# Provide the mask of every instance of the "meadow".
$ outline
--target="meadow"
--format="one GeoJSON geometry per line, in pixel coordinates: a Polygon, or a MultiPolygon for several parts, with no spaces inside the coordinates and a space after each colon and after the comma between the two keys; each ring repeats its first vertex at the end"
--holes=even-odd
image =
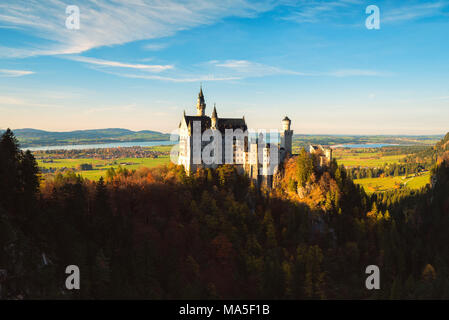
{"type": "MultiPolygon", "coordinates": [[[[83,151],[80,151],[81,157],[75,158],[65,158],[61,159],[50,156],[47,158],[38,159],[38,166],[44,169],[48,169],[53,168],[53,171],[60,172],[71,170],[90,180],[98,181],[101,176],[106,177],[106,170],[113,168],[117,169],[120,166],[129,170],[136,170],[142,167],[154,167],[166,164],[170,162],[169,152],[172,146],[157,146],[153,147],[146,147],[145,149],[164,153],[155,158],[149,157],[118,157],[111,159],[101,159],[97,157],[87,157],[83,156],[83,151]],[[88,164],[92,165],[92,170],[79,170],[81,164],[88,164]]],[[[333,153],[334,157],[338,162],[346,167],[362,167],[373,168],[380,167],[387,163],[390,164],[399,163],[410,154],[410,150],[405,147],[395,147],[397,148],[362,149],[335,148],[333,153]]],[[[364,187],[365,191],[369,193],[378,192],[382,192],[395,189],[402,187],[407,187],[413,189],[418,189],[426,185],[430,180],[430,172],[424,172],[419,175],[399,176],[392,176],[373,178],[355,179],[354,182],[364,187]]],[[[50,177],[56,173],[44,173],[44,177],[50,177]]]]}
{"type": "MultiPolygon", "coordinates": [[[[170,161],[169,152],[172,146],[156,146],[152,147],[147,147],[143,149],[161,152],[165,153],[156,157],[119,157],[111,159],[101,159],[97,157],[91,157],[63,158],[62,159],[50,156],[37,160],[39,167],[46,170],[52,169],[58,172],[63,172],[69,170],[71,170],[85,178],[97,181],[103,176],[105,178],[106,172],[109,168],[113,168],[117,169],[120,166],[129,170],[136,170],[142,167],[148,167],[150,168],[166,164],[170,161]],[[79,167],[84,164],[88,164],[92,165],[92,170],[80,170],[79,167]]],[[[44,179],[53,175],[56,173],[43,173],[44,179]]]]}
{"type": "Polygon", "coordinates": [[[399,163],[402,159],[406,158],[408,154],[406,153],[394,155],[385,154],[381,149],[352,149],[336,148],[333,152],[333,156],[338,162],[346,167],[379,167],[387,163],[391,164],[394,163],[399,163]]]}
{"type": "MultiPolygon", "coordinates": [[[[46,168],[50,168],[67,169],[72,170],[84,177],[91,180],[99,180],[101,176],[105,177],[106,170],[112,167],[116,169],[120,166],[129,170],[139,169],[141,167],[155,167],[161,165],[166,164],[170,161],[169,156],[162,156],[157,158],[121,158],[113,160],[83,159],[57,159],[50,163],[45,163],[40,160],[38,162],[39,167],[46,168]],[[77,166],[83,164],[92,164],[94,170],[77,170],[77,166]]],[[[52,175],[51,173],[47,173],[44,175],[52,175]]]]}
{"type": "Polygon", "coordinates": [[[410,189],[419,189],[430,183],[430,172],[426,172],[422,174],[417,176],[407,176],[409,177],[401,176],[394,176],[374,178],[356,179],[353,181],[357,184],[361,185],[368,194],[376,192],[383,192],[401,188],[402,187],[406,187],[410,189]]]}
{"type": "MultiPolygon", "coordinates": [[[[410,154],[410,150],[405,147],[390,147],[387,149],[382,148],[376,149],[367,149],[359,148],[355,149],[339,148],[334,149],[333,154],[338,163],[348,167],[378,168],[386,164],[390,164],[399,163],[406,158],[410,154]]],[[[367,193],[379,192],[383,192],[405,187],[412,189],[420,189],[430,182],[430,172],[427,171],[420,174],[414,175],[391,176],[372,178],[354,179],[355,183],[363,186],[367,193]]]]}

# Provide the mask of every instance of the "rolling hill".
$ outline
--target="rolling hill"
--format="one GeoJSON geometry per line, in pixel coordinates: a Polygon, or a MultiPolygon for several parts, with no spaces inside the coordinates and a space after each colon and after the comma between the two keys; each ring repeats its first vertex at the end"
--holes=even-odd
{"type": "Polygon", "coordinates": [[[146,130],[140,131],[133,131],[126,129],[114,128],[87,130],[80,130],[65,132],[53,132],[34,129],[27,128],[23,129],[15,129],[14,132],[19,141],[21,147],[30,147],[43,146],[60,145],[83,144],[108,143],[115,142],[148,141],[159,141],[168,140],[170,135],[155,131],[146,130]]]}

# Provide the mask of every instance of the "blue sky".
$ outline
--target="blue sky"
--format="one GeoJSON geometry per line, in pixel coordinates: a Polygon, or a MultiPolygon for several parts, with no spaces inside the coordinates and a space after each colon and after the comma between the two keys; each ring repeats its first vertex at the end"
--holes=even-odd
{"type": "Polygon", "coordinates": [[[214,1],[186,0],[147,1],[143,0],[114,1],[4,0],[0,5],[0,128],[34,128],[59,131],[112,127],[170,132],[176,128],[183,111],[194,115],[197,93],[202,82],[209,115],[215,102],[220,117],[245,117],[251,128],[279,129],[281,119],[288,114],[296,133],[317,134],[442,134],[449,130],[449,1],[375,1],[353,0],[331,1],[260,1],[236,0],[214,1]],[[368,30],[365,25],[367,5],[377,5],[380,10],[380,30],[368,30]],[[80,30],[70,30],[65,27],[67,5],[77,5],[80,10],[80,30]]]}

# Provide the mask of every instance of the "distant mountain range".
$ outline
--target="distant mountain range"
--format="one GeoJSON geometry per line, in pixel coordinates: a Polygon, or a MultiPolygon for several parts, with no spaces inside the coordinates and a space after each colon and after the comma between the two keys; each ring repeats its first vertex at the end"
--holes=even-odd
{"type": "MultiPolygon", "coordinates": [[[[170,135],[160,132],[147,130],[139,131],[134,131],[120,128],[116,128],[85,130],[80,130],[65,132],[54,132],[27,128],[25,129],[14,129],[13,131],[17,138],[22,148],[45,146],[87,144],[94,144],[123,142],[166,141],[170,139],[170,135]]],[[[433,145],[443,137],[443,135],[428,135],[418,136],[396,135],[372,136],[368,135],[364,136],[342,135],[311,135],[295,134],[293,140],[293,146],[305,146],[311,143],[329,145],[349,143],[389,143],[401,145],[433,145]]],[[[0,134],[5,130],[0,129],[0,134]]]]}
{"type": "Polygon", "coordinates": [[[80,130],[65,132],[53,132],[28,128],[26,129],[15,129],[13,131],[20,143],[21,147],[33,147],[42,146],[63,145],[86,144],[122,142],[143,141],[164,141],[169,140],[170,135],[155,131],[144,130],[142,131],[133,131],[126,129],[116,128],[85,130],[80,130]]]}

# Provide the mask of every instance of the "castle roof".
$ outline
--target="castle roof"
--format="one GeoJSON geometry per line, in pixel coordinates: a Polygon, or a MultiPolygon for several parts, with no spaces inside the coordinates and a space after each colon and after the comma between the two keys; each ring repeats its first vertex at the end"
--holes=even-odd
{"type": "Polygon", "coordinates": [[[310,145],[311,149],[312,148],[316,151],[324,151],[322,152],[329,150],[331,150],[331,148],[325,146],[319,145],[310,145]]]}
{"type": "Polygon", "coordinates": [[[211,121],[210,117],[206,116],[184,116],[184,118],[188,127],[190,132],[193,133],[193,121],[199,121],[201,124],[201,132],[203,132],[211,127],[211,121]]]}
{"type": "MultiPolygon", "coordinates": [[[[216,126],[219,131],[223,134],[225,134],[225,129],[240,129],[243,131],[247,131],[247,126],[245,120],[242,118],[217,118],[217,122],[216,126]]],[[[207,116],[184,116],[185,121],[188,128],[191,133],[193,133],[193,122],[198,120],[201,124],[201,132],[211,128],[211,118],[207,116]]]]}
{"type": "MultiPolygon", "coordinates": [[[[216,108],[214,103],[214,108],[212,114],[212,118],[216,120],[216,128],[224,135],[226,129],[240,129],[246,132],[247,126],[244,118],[218,118],[216,108]]],[[[190,133],[193,133],[193,122],[198,120],[201,124],[201,132],[203,132],[211,127],[211,117],[198,115],[196,116],[187,116],[184,111],[183,118],[187,126],[190,133]]],[[[200,91],[198,95],[199,102],[196,108],[205,108],[204,95],[203,96],[202,86],[200,86],[200,91]]]]}
{"type": "Polygon", "coordinates": [[[218,118],[217,121],[217,129],[221,131],[224,135],[226,129],[241,129],[245,132],[247,130],[247,126],[244,119],[242,118],[218,118]]]}

